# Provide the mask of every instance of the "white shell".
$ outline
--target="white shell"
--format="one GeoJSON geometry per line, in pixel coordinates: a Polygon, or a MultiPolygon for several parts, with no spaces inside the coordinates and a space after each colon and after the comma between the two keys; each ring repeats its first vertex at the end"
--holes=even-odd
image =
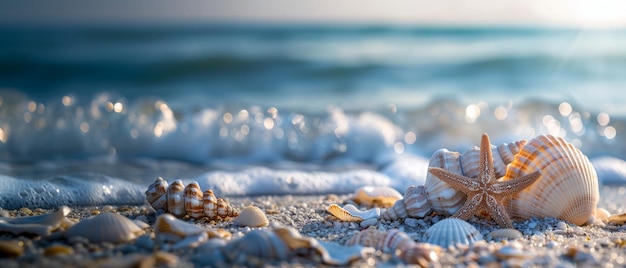
{"type": "Polygon", "coordinates": [[[243,209],[235,219],[234,217],[233,223],[240,226],[259,227],[268,226],[269,222],[268,218],[263,211],[259,208],[255,206],[248,206],[243,209]]]}
{"type": "Polygon", "coordinates": [[[446,218],[436,223],[428,229],[426,231],[423,238],[425,242],[438,245],[445,248],[452,246],[456,246],[458,243],[463,244],[470,244],[483,239],[482,235],[474,226],[463,220],[456,218],[446,218]]]}
{"type": "Polygon", "coordinates": [[[177,242],[181,240],[186,237],[198,234],[206,231],[207,230],[196,225],[185,222],[176,218],[170,214],[161,214],[157,219],[154,226],[154,230],[156,238],[161,241],[166,241],[177,242]]]}
{"type": "Polygon", "coordinates": [[[491,239],[512,240],[520,238],[524,237],[523,236],[523,234],[519,231],[515,229],[510,228],[506,228],[504,229],[498,229],[493,231],[488,234],[488,237],[491,237],[491,239]]]}
{"type": "Polygon", "coordinates": [[[359,204],[367,206],[388,207],[392,206],[396,201],[401,199],[404,197],[398,191],[390,187],[382,186],[364,186],[355,190],[354,197],[354,201],[359,204]]]}
{"type": "Polygon", "coordinates": [[[124,216],[119,214],[106,212],[83,220],[75,224],[65,232],[65,237],[83,237],[94,243],[108,242],[113,243],[121,243],[133,240],[145,232],[131,220],[124,216]]]}
{"type": "Polygon", "coordinates": [[[598,180],[595,169],[586,156],[578,149],[561,138],[547,135],[543,135],[530,140],[515,157],[514,161],[508,166],[506,174],[502,180],[508,180],[541,170],[541,176],[535,183],[505,201],[505,205],[511,217],[522,219],[550,217],[568,221],[578,225],[584,224],[595,215],[595,211],[599,198],[598,180]]]}
{"type": "MultiPolygon", "coordinates": [[[[467,197],[464,193],[453,188],[430,173],[428,173],[424,186],[412,186],[407,189],[402,199],[395,202],[392,207],[382,214],[382,218],[386,220],[394,220],[408,217],[417,218],[421,218],[433,212],[443,215],[453,215],[464,203],[467,197]]],[[[429,161],[429,167],[438,167],[452,172],[470,177],[478,177],[479,147],[472,147],[462,154],[457,152],[453,152],[446,149],[440,149],[434,152],[429,161]]],[[[504,176],[507,164],[513,161],[514,157],[521,149],[526,142],[523,140],[507,144],[507,142],[497,146],[491,146],[494,160],[494,166],[497,176],[504,176]]]]}
{"type": "Polygon", "coordinates": [[[67,219],[66,217],[71,210],[67,206],[62,206],[55,212],[42,215],[22,217],[0,217],[0,232],[8,232],[17,235],[23,233],[33,234],[44,237],[48,235],[52,232],[62,227],[67,219]]]}
{"type": "Polygon", "coordinates": [[[287,246],[280,237],[273,232],[267,229],[256,229],[249,232],[244,236],[238,239],[232,241],[225,246],[224,251],[226,253],[226,257],[232,261],[239,257],[241,255],[253,256],[264,259],[269,259],[286,260],[290,252],[287,246]]]}
{"type": "Polygon", "coordinates": [[[328,207],[327,211],[337,218],[342,221],[361,221],[369,219],[378,218],[382,211],[378,208],[374,208],[362,211],[355,207],[354,205],[350,204],[345,205],[343,208],[335,204],[332,204],[328,207]]]}

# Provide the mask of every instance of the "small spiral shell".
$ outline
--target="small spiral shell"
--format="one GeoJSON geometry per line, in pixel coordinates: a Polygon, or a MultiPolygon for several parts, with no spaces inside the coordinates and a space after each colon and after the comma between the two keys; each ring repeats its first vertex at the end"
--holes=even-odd
{"type": "Polygon", "coordinates": [[[175,180],[170,184],[160,176],[155,182],[150,185],[145,193],[147,202],[156,210],[167,212],[177,217],[181,217],[188,215],[193,218],[200,218],[205,217],[212,219],[235,217],[239,215],[238,211],[231,206],[227,201],[221,198],[216,198],[212,190],[207,190],[203,193],[197,182],[192,182],[185,187],[181,180],[175,180]]]}
{"type": "MultiPolygon", "coordinates": [[[[424,186],[410,186],[405,193],[403,199],[397,201],[388,209],[381,214],[381,217],[386,220],[395,220],[409,217],[414,218],[421,218],[433,212],[444,215],[453,215],[464,203],[466,198],[465,194],[451,187],[429,172],[424,186]]],[[[474,177],[478,176],[479,158],[479,147],[472,147],[463,153],[453,152],[446,149],[438,149],[432,156],[429,162],[429,167],[438,167],[452,172],[470,177],[474,177]]],[[[515,142],[502,144],[498,146],[492,146],[492,151],[496,176],[500,177],[505,175],[507,165],[512,162],[523,147],[526,142],[525,140],[515,142]]]]}

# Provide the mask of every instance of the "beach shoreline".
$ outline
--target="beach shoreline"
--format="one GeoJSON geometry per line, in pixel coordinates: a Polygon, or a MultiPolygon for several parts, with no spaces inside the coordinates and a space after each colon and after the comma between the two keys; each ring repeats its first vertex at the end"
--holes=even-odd
{"type": "MultiPolygon", "coordinates": [[[[514,227],[524,234],[522,238],[501,241],[492,239],[488,233],[499,228],[491,219],[474,217],[467,221],[479,230],[486,240],[470,245],[463,245],[442,249],[437,255],[437,260],[428,264],[433,266],[476,265],[484,266],[498,263],[515,266],[525,266],[530,265],[546,267],[562,266],[616,267],[623,266],[626,262],[624,255],[626,248],[626,225],[613,225],[597,224],[578,226],[555,219],[533,219],[514,222],[514,227]]],[[[104,243],[91,243],[83,239],[66,239],[54,234],[47,238],[32,236],[17,236],[5,233],[0,235],[0,241],[19,241],[24,251],[18,256],[8,256],[6,251],[0,261],[4,267],[53,267],[72,266],[89,267],[138,266],[152,264],[172,267],[227,266],[235,265],[304,266],[320,265],[319,259],[293,255],[284,260],[243,257],[232,261],[225,259],[208,259],[201,256],[215,253],[203,252],[203,247],[168,250],[167,246],[157,243],[152,234],[156,216],[155,211],[146,204],[141,206],[107,206],[73,207],[68,217],[81,220],[93,215],[106,212],[115,212],[149,224],[146,234],[132,241],[120,244],[104,243]],[[55,252],[49,248],[59,245],[67,251],[55,252]]],[[[301,235],[323,241],[337,242],[342,245],[357,232],[367,228],[382,230],[400,229],[418,242],[428,227],[446,217],[434,214],[421,219],[407,219],[395,221],[380,220],[368,226],[353,222],[339,222],[325,210],[329,205],[352,203],[349,195],[330,195],[297,196],[291,195],[229,198],[231,205],[238,209],[251,205],[261,208],[272,223],[295,228],[301,235]]],[[[598,207],[607,209],[612,214],[625,213],[619,198],[626,190],[625,186],[605,186],[601,189],[601,199],[598,207]]],[[[356,266],[403,265],[402,260],[392,254],[378,251],[349,264],[356,266]]],[[[194,224],[208,228],[223,228],[229,231],[235,239],[255,229],[264,229],[273,227],[252,228],[235,226],[231,221],[213,221],[199,220],[194,224]]],[[[24,209],[3,211],[4,216],[21,216],[51,212],[55,210],[24,209]]]]}

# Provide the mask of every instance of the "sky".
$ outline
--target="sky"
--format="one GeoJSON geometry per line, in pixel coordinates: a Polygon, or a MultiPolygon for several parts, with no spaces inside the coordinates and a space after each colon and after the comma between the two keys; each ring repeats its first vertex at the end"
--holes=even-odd
{"type": "Polygon", "coordinates": [[[262,1],[244,0],[193,0],[185,1],[163,0],[58,0],[52,1],[20,0],[0,0],[0,24],[8,25],[19,24],[82,23],[116,23],[120,24],[139,23],[217,22],[265,22],[274,23],[291,22],[334,23],[382,23],[405,24],[454,25],[535,25],[579,27],[626,27],[626,0],[481,0],[399,0],[393,1],[371,0],[266,0],[262,1]]]}

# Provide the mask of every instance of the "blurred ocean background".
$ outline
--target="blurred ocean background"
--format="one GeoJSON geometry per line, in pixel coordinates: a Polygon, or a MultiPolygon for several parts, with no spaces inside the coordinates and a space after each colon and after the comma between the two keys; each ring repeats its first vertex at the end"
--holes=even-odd
{"type": "Polygon", "coordinates": [[[472,27],[357,24],[329,24],[215,23],[176,25],[0,27],[0,180],[5,186],[0,201],[0,207],[53,206],[68,201],[72,204],[141,203],[145,187],[158,176],[201,181],[201,185],[224,195],[348,192],[363,184],[391,185],[402,191],[406,186],[423,182],[429,156],[440,147],[461,152],[479,143],[480,135],[486,131],[495,145],[548,134],[564,137],[583,151],[600,168],[601,181],[623,181],[626,167],[626,120],[626,30],[537,27],[472,27]]]}

